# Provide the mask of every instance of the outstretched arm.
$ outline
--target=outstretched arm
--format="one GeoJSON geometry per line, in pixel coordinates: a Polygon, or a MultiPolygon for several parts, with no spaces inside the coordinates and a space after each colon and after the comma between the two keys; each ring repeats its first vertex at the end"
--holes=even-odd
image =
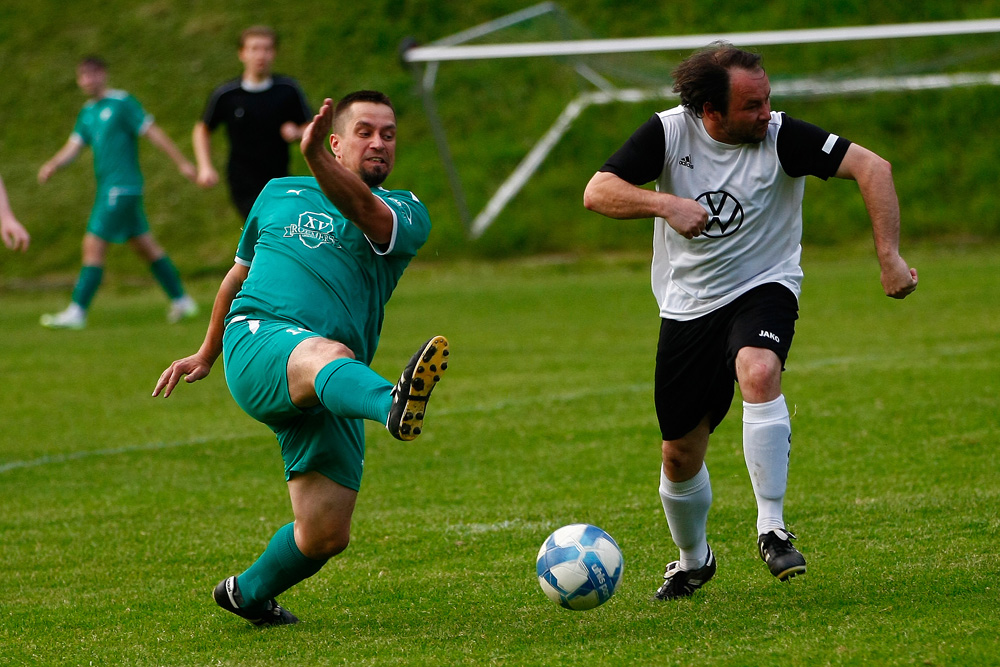
{"type": "Polygon", "coordinates": [[[211,155],[211,131],[202,120],[195,124],[192,134],[192,143],[197,165],[197,176],[196,181],[198,185],[204,188],[214,187],[219,182],[219,176],[213,165],[211,155]]]}
{"type": "Polygon", "coordinates": [[[678,197],[669,193],[657,192],[636,186],[609,172],[597,172],[587,184],[584,194],[584,205],[587,209],[615,219],[633,219],[655,217],[663,217],[676,232],[689,239],[700,235],[704,230],[708,222],[707,210],[694,200],[678,197]]]}
{"type": "Polygon", "coordinates": [[[69,139],[50,160],[43,164],[39,170],[37,178],[40,183],[44,184],[56,170],[70,163],[78,156],[82,149],[84,144],[76,135],[72,135],[69,139]]]}
{"type": "Polygon", "coordinates": [[[334,102],[328,97],[304,133],[301,143],[302,154],[324,193],[345,217],[357,226],[373,243],[386,244],[392,239],[394,219],[391,212],[361,179],[358,175],[344,167],[326,147],[333,123],[334,102]]]}
{"type": "Polygon", "coordinates": [[[30,241],[30,236],[27,231],[16,218],[11,208],[7,194],[2,179],[0,179],[0,235],[4,244],[12,250],[26,251],[30,241]]]}
{"type": "Polygon", "coordinates": [[[871,151],[857,144],[851,144],[836,174],[840,178],[856,180],[871,221],[876,251],[881,270],[881,282],[886,296],[903,299],[917,288],[917,269],[909,267],[899,253],[900,213],[890,163],[871,151]]]}
{"type": "Polygon", "coordinates": [[[186,382],[191,383],[204,378],[210,373],[211,368],[223,350],[223,336],[225,328],[225,317],[231,308],[233,302],[248,274],[249,268],[236,263],[226,275],[217,294],[205,338],[199,350],[193,355],[174,361],[161,375],[153,391],[153,397],[158,396],[162,391],[164,398],[169,396],[182,377],[186,376],[186,382]]]}
{"type": "Polygon", "coordinates": [[[165,132],[156,123],[151,123],[146,130],[145,135],[153,144],[167,155],[175,164],[182,175],[192,182],[196,182],[197,171],[193,164],[185,157],[165,132]]]}

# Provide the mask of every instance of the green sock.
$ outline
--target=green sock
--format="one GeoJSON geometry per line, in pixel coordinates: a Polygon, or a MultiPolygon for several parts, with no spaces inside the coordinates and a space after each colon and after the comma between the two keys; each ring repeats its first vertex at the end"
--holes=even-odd
{"type": "Polygon", "coordinates": [[[185,295],[178,271],[168,256],[164,256],[151,263],[150,268],[153,274],[170,299],[177,299],[185,295]]]}
{"type": "Polygon", "coordinates": [[[332,413],[349,418],[361,418],[385,424],[392,404],[391,390],[393,385],[363,363],[357,360],[344,358],[332,361],[319,371],[315,381],[316,392],[322,404],[332,413]]]}
{"type": "Polygon", "coordinates": [[[103,266],[89,266],[85,265],[81,268],[79,276],[72,295],[72,301],[85,310],[89,307],[102,281],[103,275],[103,266]]]}
{"type": "Polygon", "coordinates": [[[312,559],[303,555],[295,543],[294,534],[294,523],[289,523],[279,529],[270,541],[264,552],[253,565],[236,578],[244,603],[243,608],[252,608],[264,603],[318,572],[326,562],[312,559]]]}

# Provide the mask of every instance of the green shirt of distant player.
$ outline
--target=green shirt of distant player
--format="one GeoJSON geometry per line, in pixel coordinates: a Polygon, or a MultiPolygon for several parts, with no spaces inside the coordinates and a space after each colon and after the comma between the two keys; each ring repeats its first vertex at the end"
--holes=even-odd
{"type": "Polygon", "coordinates": [[[358,360],[370,365],[377,346],[384,315],[384,308],[407,265],[428,237],[431,225],[426,207],[411,192],[373,188],[372,192],[389,208],[395,219],[393,237],[385,246],[374,244],[328,200],[313,177],[291,177],[271,180],[253,204],[236,252],[236,262],[250,267],[248,274],[226,320],[239,315],[252,319],[284,321],[349,346],[358,360]]]}
{"type": "Polygon", "coordinates": [[[118,188],[121,194],[140,194],[144,185],[138,157],[138,137],[145,133],[154,120],[134,97],[124,91],[110,90],[100,99],[88,101],[79,113],[72,134],[92,149],[95,175],[99,192],[105,192],[112,188],[118,188]]]}

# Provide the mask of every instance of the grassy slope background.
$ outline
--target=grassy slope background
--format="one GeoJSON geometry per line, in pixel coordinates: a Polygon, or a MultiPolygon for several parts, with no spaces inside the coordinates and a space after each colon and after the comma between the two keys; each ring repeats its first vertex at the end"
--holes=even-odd
{"type": "MultiPolygon", "coordinates": [[[[399,64],[397,49],[404,36],[426,43],[532,4],[477,0],[462,3],[388,0],[363,3],[301,1],[264,3],[241,0],[187,2],[107,0],[98,13],[88,1],[6,0],[0,7],[0,64],[6,81],[0,100],[0,168],[18,217],[30,228],[35,242],[28,256],[2,255],[2,284],[38,285],[40,277],[73,278],[78,261],[79,240],[94,192],[89,152],[43,187],[35,182],[36,169],[64,143],[83,99],[74,84],[74,64],[83,54],[100,53],[111,63],[111,85],[133,92],[189,156],[191,128],[213,86],[240,73],[234,45],[240,29],[255,22],[275,25],[283,39],[275,69],[299,78],[312,105],[360,87],[382,88],[395,99],[402,130],[397,170],[387,185],[412,189],[429,205],[436,227],[422,258],[480,257],[556,251],[641,250],[648,248],[648,222],[610,222],[581,208],[582,188],[592,173],[652,111],[674,102],[590,108],[550,156],[539,173],[480,242],[467,241],[411,75],[399,64]]],[[[894,162],[907,238],[1000,237],[994,190],[996,154],[1000,153],[1000,88],[974,88],[954,91],[875,95],[827,100],[774,100],[775,107],[800,116],[873,148],[894,162]]],[[[444,65],[438,78],[437,97],[472,210],[479,211],[498,184],[547,128],[581,84],[564,63],[535,59],[444,65]]],[[[571,0],[560,4],[578,25],[570,36],[627,37],[981,18],[1000,15],[1000,1],[942,3],[925,1],[811,3],[806,0],[786,2],[625,3],[596,0],[571,0]]],[[[240,224],[222,186],[205,192],[182,180],[166,157],[143,141],[142,159],[147,179],[147,209],[154,230],[186,276],[228,267],[240,224]]],[[[944,70],[1000,69],[1000,49],[992,37],[975,50],[952,54],[955,41],[831,46],[815,49],[762,48],[772,79],[834,63],[848,70],[900,72],[928,59],[944,70]]],[[[866,237],[867,222],[853,183],[808,183],[806,242],[833,243],[866,237]]],[[[144,268],[124,250],[112,256],[112,280],[146,278],[144,268]]],[[[647,69],[662,81],[681,53],[623,63],[627,70],[647,69]]],[[[216,163],[221,169],[227,148],[220,131],[215,138],[216,163]]],[[[522,35],[525,39],[559,38],[551,28],[522,35]]],[[[292,171],[305,174],[305,165],[296,154],[292,171]]]]}

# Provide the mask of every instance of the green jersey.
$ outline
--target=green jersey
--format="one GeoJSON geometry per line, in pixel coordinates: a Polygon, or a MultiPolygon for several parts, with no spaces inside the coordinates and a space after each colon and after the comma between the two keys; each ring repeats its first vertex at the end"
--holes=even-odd
{"type": "Polygon", "coordinates": [[[247,219],[236,253],[236,262],[249,267],[249,273],[227,317],[283,321],[347,345],[360,361],[370,364],[376,350],[384,316],[384,308],[406,266],[426,240],[431,227],[427,209],[411,192],[376,188],[371,191],[389,208],[395,220],[392,238],[385,246],[373,243],[327,199],[314,177],[290,177],[271,180],[259,195],[247,219]]]}
{"type": "Polygon", "coordinates": [[[72,136],[92,148],[94,159],[94,168],[98,189],[103,192],[116,187],[120,193],[138,194],[142,192],[143,178],[140,170],[138,152],[138,137],[144,133],[153,122],[153,117],[146,113],[138,101],[128,93],[118,90],[108,90],[103,98],[88,101],[78,114],[72,136]]]}

